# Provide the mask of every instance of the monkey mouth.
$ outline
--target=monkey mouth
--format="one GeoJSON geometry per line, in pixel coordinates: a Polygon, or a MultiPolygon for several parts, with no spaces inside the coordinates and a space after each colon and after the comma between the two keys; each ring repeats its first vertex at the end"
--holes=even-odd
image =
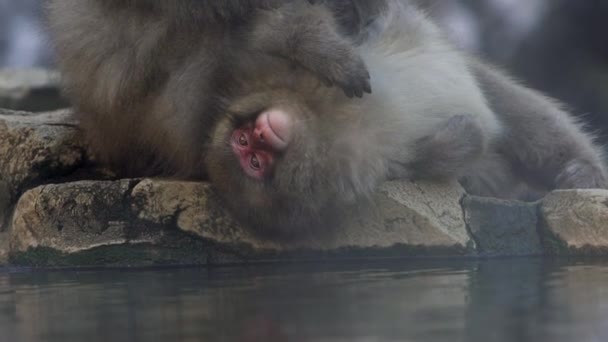
{"type": "Polygon", "coordinates": [[[260,142],[265,144],[273,150],[276,151],[283,151],[288,147],[291,130],[290,118],[283,111],[277,110],[271,110],[260,113],[255,122],[254,135],[260,142]]]}
{"type": "Polygon", "coordinates": [[[277,156],[284,152],[288,147],[291,135],[291,121],[289,116],[284,111],[278,110],[267,110],[258,115],[254,122],[249,122],[235,129],[232,134],[231,143],[232,150],[245,174],[253,179],[260,180],[268,179],[272,174],[273,167],[277,156]]]}

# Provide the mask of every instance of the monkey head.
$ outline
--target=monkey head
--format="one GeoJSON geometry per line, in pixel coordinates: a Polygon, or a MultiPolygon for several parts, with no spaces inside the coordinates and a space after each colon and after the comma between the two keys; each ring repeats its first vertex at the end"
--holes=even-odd
{"type": "Polygon", "coordinates": [[[279,88],[270,87],[266,90],[254,91],[232,99],[213,132],[205,163],[210,180],[232,210],[245,223],[263,232],[301,232],[323,226],[339,207],[371,192],[381,174],[382,163],[374,165],[374,161],[365,156],[363,140],[356,139],[356,131],[352,122],[356,104],[338,90],[315,83],[316,87],[301,86],[296,89],[286,86],[279,88]]]}
{"type": "Polygon", "coordinates": [[[230,142],[233,151],[240,164],[241,168],[246,175],[254,179],[261,181],[272,176],[273,168],[276,159],[289,145],[292,128],[292,120],[285,109],[274,108],[262,111],[257,117],[254,122],[248,122],[237,128],[233,131],[230,142]]]}

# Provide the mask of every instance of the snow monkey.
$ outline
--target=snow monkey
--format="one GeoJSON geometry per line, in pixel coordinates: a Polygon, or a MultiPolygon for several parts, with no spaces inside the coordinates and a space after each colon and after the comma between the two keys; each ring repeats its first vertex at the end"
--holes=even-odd
{"type": "Polygon", "coordinates": [[[471,193],[516,198],[515,184],[545,189],[606,187],[606,176],[600,152],[574,119],[551,100],[514,82],[496,70],[456,50],[433,22],[407,0],[263,1],[227,1],[220,4],[191,0],[175,1],[133,0],[129,1],[59,0],[51,1],[50,18],[61,68],[87,137],[101,160],[137,176],[162,174],[188,178],[208,178],[237,216],[260,232],[294,234],[313,226],[318,226],[338,208],[368,196],[379,183],[390,179],[459,179],[471,193]]]}

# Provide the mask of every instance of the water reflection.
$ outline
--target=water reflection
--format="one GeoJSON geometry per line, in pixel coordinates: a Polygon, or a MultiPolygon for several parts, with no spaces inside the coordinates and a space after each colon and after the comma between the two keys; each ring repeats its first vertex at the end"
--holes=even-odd
{"type": "Polygon", "coordinates": [[[536,260],[440,263],[416,263],[353,265],[280,267],[272,266],[243,268],[158,270],[138,271],[8,272],[0,273],[0,330],[5,341],[125,341],[336,341],[605,341],[608,336],[608,301],[605,297],[608,274],[606,265],[555,264],[536,260]]]}

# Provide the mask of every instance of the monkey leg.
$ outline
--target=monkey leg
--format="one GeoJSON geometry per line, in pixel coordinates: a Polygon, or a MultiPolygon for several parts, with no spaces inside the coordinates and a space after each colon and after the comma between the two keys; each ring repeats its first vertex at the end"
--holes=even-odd
{"type": "Polygon", "coordinates": [[[470,165],[459,180],[467,193],[478,196],[527,201],[534,201],[543,197],[547,190],[540,188],[536,188],[522,179],[510,161],[502,155],[493,150],[489,150],[480,159],[470,165]]]}
{"type": "Polygon", "coordinates": [[[331,13],[325,6],[297,2],[285,5],[276,10],[258,10],[248,40],[252,47],[263,52],[283,57],[312,72],[329,86],[336,85],[342,88],[348,97],[362,97],[364,92],[371,93],[370,75],[364,62],[357,52],[353,43],[339,34],[337,25],[331,13]]]}
{"type": "Polygon", "coordinates": [[[590,188],[607,188],[608,186],[605,169],[599,163],[595,163],[588,160],[580,159],[573,159],[566,164],[556,178],[555,184],[557,189],[590,188]]]}
{"type": "Polygon", "coordinates": [[[426,179],[452,179],[460,176],[469,165],[477,160],[482,154],[484,150],[485,138],[482,130],[479,124],[472,115],[456,115],[440,126],[438,130],[432,135],[423,138],[417,141],[415,149],[417,156],[411,166],[413,173],[413,178],[426,179]]]}
{"type": "Polygon", "coordinates": [[[557,103],[537,92],[520,85],[496,70],[474,60],[471,64],[472,69],[485,92],[490,105],[504,126],[504,131],[498,145],[498,152],[508,158],[518,171],[528,182],[537,184],[550,189],[585,188],[608,188],[607,175],[601,151],[594,143],[591,135],[584,132],[581,125],[557,103]]]}

